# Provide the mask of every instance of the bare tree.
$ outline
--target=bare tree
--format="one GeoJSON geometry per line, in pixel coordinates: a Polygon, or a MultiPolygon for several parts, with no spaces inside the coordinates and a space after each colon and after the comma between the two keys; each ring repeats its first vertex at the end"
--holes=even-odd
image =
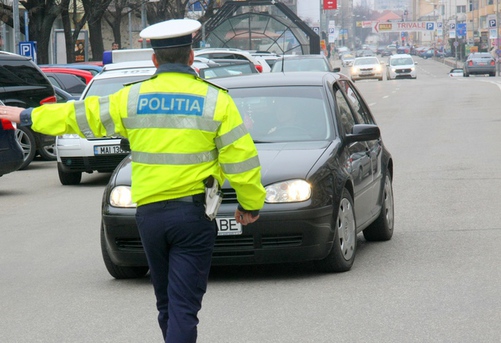
{"type": "MultiPolygon", "coordinates": [[[[28,12],[29,25],[28,29],[30,40],[37,42],[37,60],[39,64],[48,63],[49,59],[49,49],[51,32],[55,19],[61,14],[61,10],[64,5],[64,2],[53,0],[28,0],[20,2],[28,12]]],[[[0,6],[0,20],[13,28],[13,15],[12,6],[7,6],[2,2],[0,6]]],[[[24,21],[20,16],[19,20],[20,24],[20,29],[23,33],[25,29],[24,21]]]]}
{"type": "Polygon", "coordinates": [[[101,26],[103,17],[112,0],[81,0],[84,8],[85,13],[88,17],[87,21],[89,28],[89,40],[92,51],[93,60],[102,60],[104,49],[102,32],[102,28],[101,26]]]}
{"type": "Polygon", "coordinates": [[[122,47],[121,30],[121,25],[122,19],[130,13],[140,8],[141,4],[137,2],[133,3],[128,0],[113,0],[111,6],[107,9],[105,14],[103,18],[106,22],[111,28],[113,33],[114,42],[118,43],[120,47],[122,47]]]}
{"type": "Polygon", "coordinates": [[[68,2],[68,5],[62,9],[61,16],[65,38],[66,56],[68,62],[75,62],[75,46],[80,32],[87,20],[87,15],[85,12],[80,19],[78,14],[81,12],[78,6],[77,0],[72,0],[71,5],[72,5],[72,14],[70,17],[69,8],[69,3],[71,0],[62,0],[68,2]]]}

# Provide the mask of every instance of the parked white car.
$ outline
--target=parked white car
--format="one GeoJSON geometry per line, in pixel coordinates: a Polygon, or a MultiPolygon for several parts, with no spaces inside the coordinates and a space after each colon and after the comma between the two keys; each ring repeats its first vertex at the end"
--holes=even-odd
{"type": "MultiPolygon", "coordinates": [[[[73,134],[66,134],[56,138],[56,150],[58,171],[60,182],[64,185],[74,185],[80,183],[83,172],[89,173],[98,172],[112,172],[128,153],[124,151],[120,148],[121,137],[111,137],[92,139],[85,139],[73,134]]],[[[124,84],[150,78],[156,70],[151,60],[143,60],[145,61],[125,62],[110,64],[106,65],[101,73],[95,76],[87,86],[81,96],[80,100],[92,95],[105,96],[111,94],[122,88],[124,84]]]]}

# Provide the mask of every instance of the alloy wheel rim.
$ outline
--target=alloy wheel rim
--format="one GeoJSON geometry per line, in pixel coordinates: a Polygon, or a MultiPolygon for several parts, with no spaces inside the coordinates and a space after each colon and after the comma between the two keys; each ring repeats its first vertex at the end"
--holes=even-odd
{"type": "Polygon", "coordinates": [[[348,261],[352,258],[355,250],[356,236],[355,231],[356,233],[354,214],[352,206],[349,200],[345,198],[343,198],[340,203],[338,216],[337,220],[338,240],[339,246],[344,259],[348,261]]]}

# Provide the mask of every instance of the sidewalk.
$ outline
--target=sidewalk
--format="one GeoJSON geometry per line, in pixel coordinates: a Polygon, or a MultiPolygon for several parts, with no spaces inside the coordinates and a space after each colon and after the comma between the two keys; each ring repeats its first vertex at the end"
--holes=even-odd
{"type": "Polygon", "coordinates": [[[447,65],[453,68],[463,68],[463,61],[456,61],[455,58],[451,57],[447,57],[445,58],[435,58],[436,61],[442,62],[447,65]]]}

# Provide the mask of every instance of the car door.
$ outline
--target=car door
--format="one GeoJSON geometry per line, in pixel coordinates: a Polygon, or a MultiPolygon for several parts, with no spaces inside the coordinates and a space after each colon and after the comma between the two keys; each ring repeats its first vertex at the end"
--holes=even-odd
{"type": "MultiPolygon", "coordinates": [[[[379,193],[379,187],[381,178],[382,148],[381,138],[376,140],[352,143],[349,147],[353,171],[352,177],[358,176],[357,185],[359,195],[355,194],[356,199],[358,195],[358,204],[355,198],[355,208],[359,208],[358,214],[367,213],[367,217],[360,217],[358,224],[362,224],[367,220],[371,219],[371,213],[374,214],[377,209],[377,205],[379,193]]],[[[366,104],[354,86],[347,80],[340,80],[338,83],[341,87],[347,105],[353,118],[353,125],[358,124],[375,124],[374,120],[366,104]]]]}

